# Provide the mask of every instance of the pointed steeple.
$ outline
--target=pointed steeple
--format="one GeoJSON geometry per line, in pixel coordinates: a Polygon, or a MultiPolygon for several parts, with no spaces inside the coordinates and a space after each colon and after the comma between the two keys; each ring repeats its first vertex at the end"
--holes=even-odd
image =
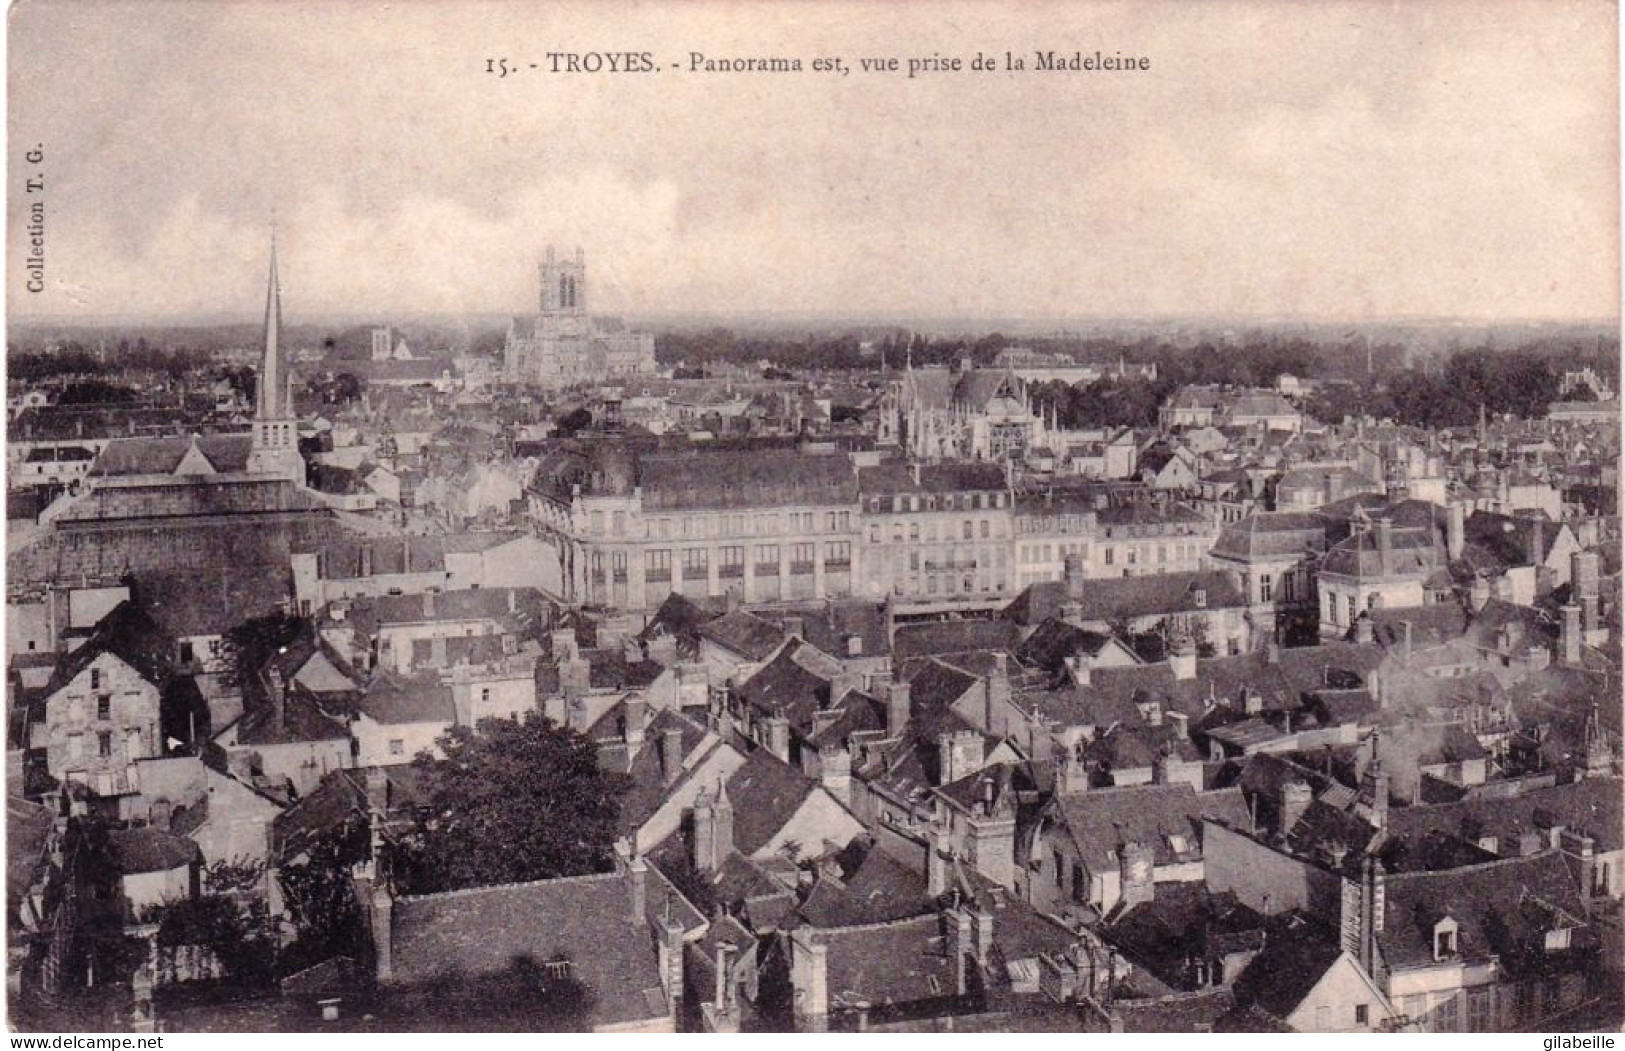
{"type": "Polygon", "coordinates": [[[247,468],[250,473],[280,475],[302,486],[305,478],[304,462],[298,451],[297,423],[294,417],[291,379],[280,342],[281,313],[275,230],[273,224],[264,331],[264,348],[257,381],[255,417],[252,430],[253,438],[247,468]]]}
{"type": "Polygon", "coordinates": [[[273,226],[264,330],[264,346],[257,384],[256,420],[263,421],[288,419],[286,400],[287,378],[280,345],[281,316],[276,237],[273,226]]]}

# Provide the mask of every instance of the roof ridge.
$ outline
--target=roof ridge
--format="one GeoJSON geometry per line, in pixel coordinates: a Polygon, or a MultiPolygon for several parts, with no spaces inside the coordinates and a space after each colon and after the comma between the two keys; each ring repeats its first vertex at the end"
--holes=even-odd
{"type": "Polygon", "coordinates": [[[397,904],[442,900],[493,891],[520,889],[544,885],[616,880],[623,878],[623,874],[617,870],[604,873],[595,873],[575,876],[547,877],[535,880],[455,889],[454,890],[415,895],[400,895],[395,898],[397,904]]]}

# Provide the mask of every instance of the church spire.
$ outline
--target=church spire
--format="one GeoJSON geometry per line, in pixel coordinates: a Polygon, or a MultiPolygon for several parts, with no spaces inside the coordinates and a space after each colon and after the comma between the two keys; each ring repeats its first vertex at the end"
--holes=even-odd
{"type": "Polygon", "coordinates": [[[287,398],[287,379],[280,342],[281,315],[275,227],[273,225],[264,329],[264,349],[257,382],[256,419],[260,421],[284,420],[289,417],[287,398]]]}

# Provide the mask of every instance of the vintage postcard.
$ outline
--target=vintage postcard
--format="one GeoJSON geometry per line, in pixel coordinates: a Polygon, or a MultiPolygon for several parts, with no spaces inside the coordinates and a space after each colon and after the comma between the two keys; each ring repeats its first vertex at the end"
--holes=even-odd
{"type": "Polygon", "coordinates": [[[1088,1033],[1545,1033],[1545,1048],[1607,1048],[1625,1018],[1621,708],[1619,7],[1595,0],[985,2],[22,0],[8,12],[6,319],[6,1021],[68,1047],[161,1048],[186,1034],[485,1032],[1088,1033]]]}

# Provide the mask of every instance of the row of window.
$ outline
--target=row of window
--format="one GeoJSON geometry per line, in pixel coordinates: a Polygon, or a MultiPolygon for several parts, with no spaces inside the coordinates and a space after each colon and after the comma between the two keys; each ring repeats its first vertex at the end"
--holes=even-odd
{"type": "MultiPolygon", "coordinates": [[[[88,735],[81,733],[71,733],[66,738],[68,760],[73,760],[85,758],[88,735]]],[[[127,756],[134,757],[144,754],[142,730],[132,727],[124,729],[124,734],[127,756]]],[[[98,756],[102,758],[112,757],[114,734],[110,731],[99,731],[95,735],[98,756]]]]}
{"type": "MultiPolygon", "coordinates": [[[[852,512],[847,510],[803,511],[652,518],[644,522],[642,533],[648,539],[691,539],[753,536],[788,532],[810,534],[821,530],[827,533],[849,532],[852,527],[852,512]]],[[[589,512],[589,532],[620,537],[629,535],[629,512],[622,510],[594,510],[589,512]]]]}
{"type": "MultiPolygon", "coordinates": [[[[955,523],[932,520],[924,523],[916,522],[905,523],[895,522],[891,525],[890,538],[893,543],[947,540],[955,539],[956,532],[960,540],[990,539],[992,535],[992,525],[989,519],[972,520],[968,519],[959,522],[956,529],[955,523]]],[[[885,539],[886,531],[881,523],[871,523],[868,528],[868,543],[879,544],[885,539]]]]}
{"type": "Polygon", "coordinates": [[[1002,508],[1008,506],[1008,495],[1002,492],[979,493],[916,494],[868,497],[866,505],[871,514],[889,510],[894,513],[928,511],[946,511],[1002,508]]]}
{"type": "MultiPolygon", "coordinates": [[[[719,577],[743,577],[748,551],[754,558],[755,575],[777,575],[780,571],[781,549],[788,549],[791,573],[812,573],[818,547],[816,542],[803,542],[788,545],[770,544],[724,546],[716,549],[719,577]]],[[[688,548],[675,551],[685,579],[703,578],[709,575],[712,548],[688,548]]],[[[648,549],[644,554],[645,579],[653,581],[671,580],[674,549],[648,549]]],[[[823,544],[824,567],[836,570],[849,567],[851,560],[851,543],[847,541],[828,541],[823,544]]],[[[608,552],[608,568],[616,580],[625,580],[627,576],[627,553],[623,551],[608,552]]],[[[605,578],[605,552],[590,553],[589,571],[599,581],[605,578]]]]}

